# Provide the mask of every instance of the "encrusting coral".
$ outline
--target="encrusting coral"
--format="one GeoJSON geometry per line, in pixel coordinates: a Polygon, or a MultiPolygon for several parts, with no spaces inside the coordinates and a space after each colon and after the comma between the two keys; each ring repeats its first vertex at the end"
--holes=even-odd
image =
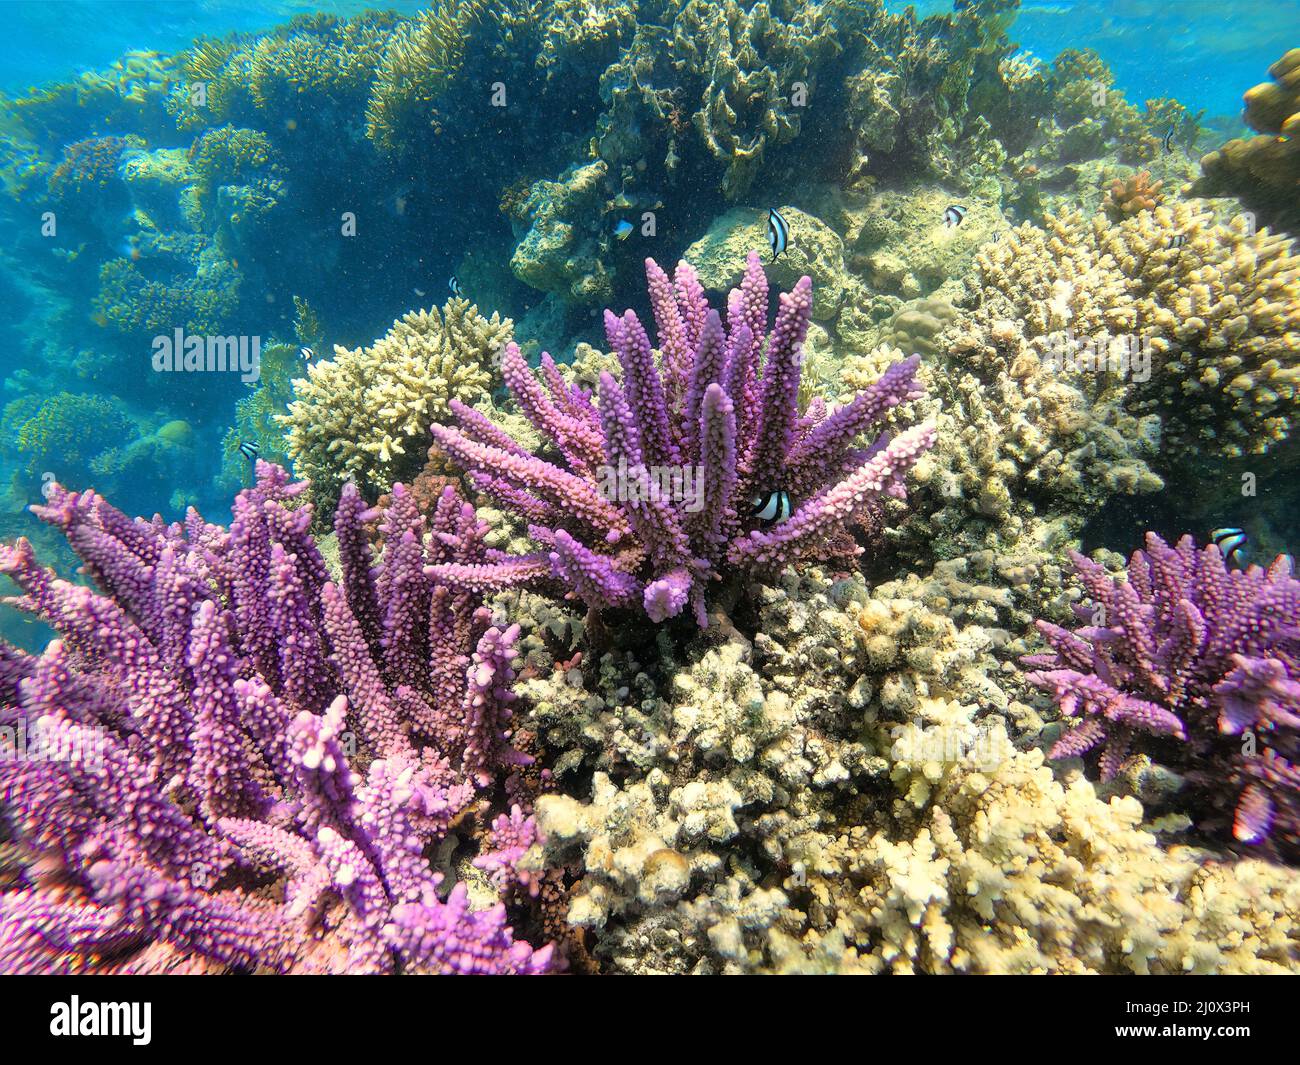
{"type": "Polygon", "coordinates": [[[333,359],[311,363],[305,377],[294,381],[294,399],[280,421],[287,429],[287,449],[299,474],[310,479],[316,499],[329,503],[349,479],[374,495],[387,490],[394,482],[413,479],[423,466],[430,424],[446,415],[453,400],[471,405],[488,394],[499,379],[497,364],[502,348],[511,340],[513,321],[495,314],[485,319],[466,299],[452,298],[441,308],[409,313],[396,321],[386,335],[367,347],[353,349],[335,348],[333,359]]]}
{"type": "Polygon", "coordinates": [[[919,425],[858,450],[857,439],[889,410],[920,395],[913,382],[918,360],[904,360],[889,368],[875,383],[832,412],[819,400],[802,417],[798,412],[801,353],[813,305],[812,280],[805,276],[780,298],[775,323],[768,329],[768,285],[759,257],[751,251],[741,284],[728,298],[726,329],[691,267],[682,262],[671,279],[652,259],[645,264],[660,346],[657,361],[646,330],[634,312],[605,314],[606,335],[622,366],[622,381],[601,373],[596,404],[587,392],[568,385],[545,353],[539,382],[514,344],[506,347],[503,375],[523,413],[552,443],[563,465],[530,454],[482,415],[455,401],[450,405],[460,427],[433,426],[435,442],[470,471],[476,487],[529,521],[529,535],[545,549],[482,567],[447,565],[438,578],[470,588],[495,589],[551,577],[593,610],[633,606],[658,623],[689,609],[701,626],[707,624],[705,589],[718,578],[753,571],[774,571],[797,559],[853,557],[861,552],[849,530],[870,521],[882,498],[904,498],[903,477],[933,442],[933,428],[919,425]],[[775,508],[767,529],[757,515],[768,506],[775,508]]]}
{"type": "Polygon", "coordinates": [[[363,529],[370,516],[352,485],[344,491],[335,520],[343,578],[336,586],[308,532],[313,512],[281,468],[261,462],[256,486],[238,495],[229,529],[209,524],[191,509],[184,526],[128,519],[92,492],[70,493],[55,484],[37,514],[63,531],[103,593],[60,580],[39,566],[26,539],[0,551],[0,568],[26,592],[17,602],[63,633],[37,657],[0,644],[0,722],[51,755],[0,760],[0,784],[25,862],[19,880],[0,893],[0,966],[7,972],[273,971],[278,972],[540,972],[550,967],[552,949],[514,940],[502,906],[474,913],[462,884],[445,895],[423,851],[444,837],[480,787],[528,762],[510,743],[512,651],[518,628],[496,628],[473,597],[438,586],[424,574],[427,562],[483,558],[480,523],[452,492],[444,494],[425,542],[425,522],[400,488],[381,525],[385,547],[376,564],[363,529]]]}
{"type": "Polygon", "coordinates": [[[1264,852],[1300,857],[1300,630],[1300,582],[1293,577],[1291,558],[1281,555],[1267,571],[1253,565],[1245,570],[1229,568],[1217,544],[1198,549],[1189,535],[1172,548],[1154,534],[1148,534],[1144,551],[1133,552],[1124,582],[1111,578],[1101,566],[1077,554],[1071,557],[1092,601],[1075,608],[1084,625],[1073,631],[1040,620],[1038,627],[1052,652],[1028,657],[1028,681],[1052,693],[1064,715],[1077,719],[1051,750],[1052,757],[1075,757],[1099,747],[1102,778],[1114,777],[1137,752],[1144,737],[1165,737],[1180,741],[1168,749],[1195,789],[1192,799],[1204,827],[1212,831],[1231,819],[1233,838],[1264,852]]]}

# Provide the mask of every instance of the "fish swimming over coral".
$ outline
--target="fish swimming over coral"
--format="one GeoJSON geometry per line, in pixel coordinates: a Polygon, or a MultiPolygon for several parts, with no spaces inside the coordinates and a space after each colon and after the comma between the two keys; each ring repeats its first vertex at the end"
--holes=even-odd
{"type": "Polygon", "coordinates": [[[775,262],[779,256],[787,250],[790,232],[788,223],[785,219],[775,208],[770,208],[768,218],[768,241],[772,254],[771,262],[775,262]]]}
{"type": "Polygon", "coordinates": [[[945,210],[943,216],[945,227],[953,228],[961,225],[967,213],[967,207],[960,205],[950,205],[945,210]]]}
{"type": "Polygon", "coordinates": [[[751,500],[751,516],[764,526],[776,525],[788,519],[791,513],[791,505],[789,493],[781,490],[767,493],[756,493],[751,500]]]}
{"type": "Polygon", "coordinates": [[[621,241],[626,240],[634,230],[633,225],[624,218],[616,224],[613,231],[616,238],[621,241]]]}
{"type": "Polygon", "coordinates": [[[1211,532],[1211,540],[1222,552],[1226,561],[1233,562],[1239,566],[1243,564],[1247,555],[1248,539],[1247,535],[1241,528],[1226,527],[1216,529],[1211,532]]]}
{"type": "Polygon", "coordinates": [[[448,288],[452,296],[459,298],[463,298],[463,288],[457,276],[453,274],[449,277],[448,284],[448,288]]]}

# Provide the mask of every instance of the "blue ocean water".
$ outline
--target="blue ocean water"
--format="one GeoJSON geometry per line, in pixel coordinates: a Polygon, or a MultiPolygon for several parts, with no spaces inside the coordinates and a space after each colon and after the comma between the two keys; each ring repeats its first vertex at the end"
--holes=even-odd
{"type": "MultiPolygon", "coordinates": [[[[1028,51],[1047,59],[1066,48],[1093,48],[1115,72],[1117,85],[1138,100],[1170,95],[1211,115],[1237,114],[1242,93],[1276,57],[1276,43],[1300,31],[1300,0],[1025,0],[1011,35],[1028,51]]],[[[10,93],[105,65],[130,49],[176,50],[197,36],[265,30],[297,15],[318,11],[347,17],[374,8],[410,15],[428,5],[414,0],[369,3],[359,0],[5,0],[3,10],[6,38],[0,57],[0,91],[10,93]]],[[[911,5],[923,16],[952,10],[952,0],[921,0],[911,5]]],[[[907,5],[891,1],[886,7],[896,11],[907,5]]]]}

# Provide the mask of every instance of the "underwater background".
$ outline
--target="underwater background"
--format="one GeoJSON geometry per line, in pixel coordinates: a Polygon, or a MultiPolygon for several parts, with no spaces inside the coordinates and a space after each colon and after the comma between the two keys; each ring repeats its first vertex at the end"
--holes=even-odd
{"type": "MultiPolygon", "coordinates": [[[[1236,806],[1186,798],[1218,754],[1213,736],[1172,754],[1184,724],[1145,709],[1181,687],[1147,668],[1208,637],[1178,615],[1200,572],[1178,594],[1149,577],[1133,672],[1154,688],[1138,698],[1102,652],[1089,687],[1060,679],[1084,654],[1066,632],[1086,600],[1128,601],[1105,585],[1145,543],[1155,559],[1187,533],[1242,580],[1286,582],[1297,543],[1300,286],[1300,1],[893,0],[448,0],[436,4],[130,0],[11,0],[0,8],[0,382],[0,541],[26,537],[61,576],[85,583],[70,522],[28,508],[91,487],[127,515],[222,522],[265,460],[310,481],[311,534],[337,555],[330,518],[346,493],[400,509],[405,484],[431,520],[448,485],[466,493],[491,528],[480,563],[549,557],[567,594],[524,601],[528,727],[569,785],[542,818],[554,845],[620,855],[587,877],[563,934],[534,914],[575,965],[603,971],[744,971],[807,967],[937,971],[1277,971],[1297,968],[1295,927],[1260,917],[1212,959],[1193,945],[1230,934],[1165,913],[1145,960],[1070,924],[1034,961],[969,938],[994,910],[949,899],[942,878],[983,874],[973,843],[959,861],[943,827],[971,814],[975,784],[943,766],[1006,745],[1008,806],[1091,813],[1111,846],[1133,857],[1131,888],[1178,908],[1201,860],[1177,847],[1254,845],[1268,870],[1218,889],[1296,909],[1297,750],[1292,672],[1232,680],[1270,713],[1268,769],[1223,771],[1236,806]],[[754,543],[728,548],[735,571],[646,582],[644,623],[706,616],[704,584],[724,582],[735,645],[648,626],[638,651],[612,634],[610,657],[582,659],[590,610],[625,608],[619,518],[602,548],[535,531],[545,506],[493,467],[513,454],[586,472],[605,370],[630,379],[636,329],[608,311],[650,322],[665,375],[679,356],[647,256],[667,270],[697,360],[706,301],[721,312],[733,362],[742,302],[754,299],[756,250],[772,290],[810,301],[790,389],[789,434],[822,442],[859,395],[881,389],[875,443],[835,454],[838,472],[889,459],[872,499],[803,556],[781,547],[805,505],[829,507],[835,479],[761,434],[735,454],[754,509],[717,520],[754,543]],[[957,757],[884,760],[844,717],[862,709],[886,733],[958,746],[957,757]],[[902,827],[943,810],[908,839],[835,836],[895,803],[902,827]],[[1064,725],[1105,683],[1112,729],[1064,725]],[[631,842],[596,824],[605,808],[646,829],[631,842]],[[858,911],[829,884],[839,878],[872,896],[858,911]],[[542,379],[559,412],[531,395],[524,363],[542,379]],[[694,747],[701,776],[692,782],[673,746],[694,747]],[[745,870],[721,871],[737,833],[745,870]],[[618,861],[638,863],[637,887],[619,879],[618,861]],[[489,462],[460,432],[499,446],[489,462]]],[[[659,441],[663,459],[698,446],[704,398],[625,382],[632,407],[690,410],[683,440],[659,441]]],[[[1290,663],[1300,622],[1284,592],[1251,587],[1269,624],[1286,615],[1273,661],[1290,663]]],[[[0,635],[36,654],[55,633],[24,611],[0,606],[0,635]]],[[[768,370],[733,392],[736,437],[769,379],[768,370]]],[[[1224,685],[1236,653],[1264,653],[1243,635],[1213,678],[1224,685]]],[[[1022,853],[1040,858],[1056,830],[1044,825],[1022,853]]],[[[1111,893],[1100,874],[1078,896],[1111,893]]]]}

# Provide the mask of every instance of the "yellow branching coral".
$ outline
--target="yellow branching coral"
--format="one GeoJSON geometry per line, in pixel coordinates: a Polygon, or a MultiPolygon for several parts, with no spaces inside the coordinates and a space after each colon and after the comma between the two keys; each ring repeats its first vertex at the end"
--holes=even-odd
{"type": "MultiPolygon", "coordinates": [[[[1013,751],[1000,722],[983,731],[967,723],[966,752],[957,762],[945,761],[937,781],[926,778],[923,761],[895,762],[892,773],[898,787],[909,788],[913,774],[924,781],[922,810],[908,813],[909,802],[896,803],[901,831],[850,830],[821,855],[812,889],[825,892],[855,968],[912,973],[1284,973],[1292,971],[1300,934],[1300,880],[1289,870],[1255,860],[1218,864],[1190,847],[1163,849],[1142,823],[1142,805],[1134,798],[1100,799],[1088,781],[1059,782],[1037,751],[1013,751]]],[[[931,742],[951,752],[962,747],[935,735],[931,742]]]]}
{"type": "Polygon", "coordinates": [[[470,28],[484,16],[482,0],[442,0],[412,20],[401,24],[392,35],[384,51],[366,110],[366,135],[385,151],[396,151],[404,141],[403,132],[416,117],[427,124],[431,107],[453,83],[461,71],[470,28]]]}
{"type": "Polygon", "coordinates": [[[1124,407],[1132,414],[1158,413],[1170,455],[1262,453],[1287,436],[1300,400],[1300,367],[1300,260],[1290,239],[1254,228],[1241,217],[1227,225],[1215,223],[1204,203],[1189,201],[1156,208],[1114,225],[1101,214],[1089,220],[1074,212],[1049,219],[1045,229],[1022,225],[1009,239],[985,246],[977,260],[983,286],[1010,300],[1030,337],[1071,344],[1122,344],[1151,355],[1150,375],[1129,374],[1124,407]]]}
{"type": "Polygon", "coordinates": [[[294,400],[280,420],[288,429],[288,450],[298,474],[309,477],[319,498],[331,501],[349,478],[371,496],[387,491],[394,481],[410,479],[419,473],[429,444],[429,426],[444,415],[452,398],[471,404],[484,397],[496,381],[498,353],[512,337],[514,322],[495,313],[488,319],[466,300],[453,297],[441,309],[408,313],[374,344],[353,350],[335,346],[333,359],[310,366],[307,377],[294,381],[294,400]]]}

